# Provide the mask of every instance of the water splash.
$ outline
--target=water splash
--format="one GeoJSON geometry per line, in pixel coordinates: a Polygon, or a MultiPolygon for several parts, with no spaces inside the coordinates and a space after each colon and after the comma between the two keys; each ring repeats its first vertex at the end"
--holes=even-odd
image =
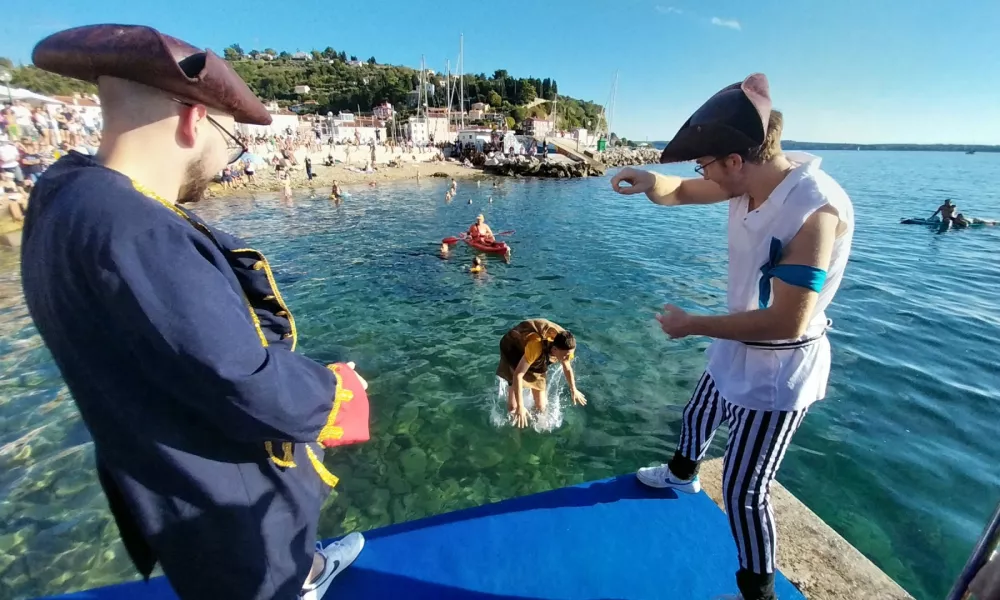
{"type": "MultiPolygon", "coordinates": [[[[523,399],[529,415],[529,427],[539,433],[554,431],[563,425],[563,406],[570,402],[565,377],[561,368],[557,365],[551,368],[547,374],[546,399],[546,409],[542,414],[535,410],[533,397],[529,389],[525,388],[523,399]]],[[[509,385],[505,380],[497,377],[497,388],[490,405],[490,423],[495,427],[514,426],[514,419],[507,409],[507,401],[509,385]]]]}

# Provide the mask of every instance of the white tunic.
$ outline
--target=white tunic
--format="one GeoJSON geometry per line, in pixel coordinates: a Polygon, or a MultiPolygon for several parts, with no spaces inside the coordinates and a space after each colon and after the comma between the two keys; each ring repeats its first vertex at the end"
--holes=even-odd
{"type": "MultiPolygon", "coordinates": [[[[805,153],[791,152],[785,154],[795,167],[756,210],[748,212],[749,197],[745,195],[730,201],[728,231],[729,255],[727,299],[730,314],[759,309],[759,283],[762,266],[768,262],[772,236],[786,248],[812,213],[827,204],[835,209],[847,230],[836,239],[826,277],[803,339],[811,338],[823,332],[827,326],[826,310],[840,285],[848,261],[854,229],[854,215],[851,201],[839,184],[820,168],[820,158],[805,153]]],[[[824,336],[816,342],[800,348],[788,349],[754,348],[737,341],[716,339],[708,350],[708,369],[719,392],[728,402],[751,409],[791,411],[803,409],[825,396],[831,361],[829,340],[824,336]]]]}

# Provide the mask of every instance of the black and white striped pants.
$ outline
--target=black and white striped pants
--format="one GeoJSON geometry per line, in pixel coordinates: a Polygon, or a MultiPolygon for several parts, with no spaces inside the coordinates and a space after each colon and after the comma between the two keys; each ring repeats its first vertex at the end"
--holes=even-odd
{"type": "Polygon", "coordinates": [[[683,423],[679,445],[670,465],[671,473],[687,480],[696,474],[698,465],[708,450],[717,429],[725,419],[730,433],[724,457],[723,490],[726,511],[738,551],[741,571],[771,575],[775,572],[776,532],[769,491],[792,437],[804,418],[808,408],[797,411],[766,411],[749,409],[729,403],[719,393],[710,375],[705,372],[683,413],[683,423]]]}

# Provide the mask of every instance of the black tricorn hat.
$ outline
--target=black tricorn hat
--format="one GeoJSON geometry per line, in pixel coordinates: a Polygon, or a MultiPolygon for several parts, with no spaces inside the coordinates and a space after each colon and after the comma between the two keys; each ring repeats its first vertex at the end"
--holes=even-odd
{"type": "Polygon", "coordinates": [[[101,24],[67,29],[46,37],[35,46],[32,56],[33,63],[41,69],[69,77],[95,83],[102,76],[110,76],[139,83],[177,95],[182,99],[206,105],[232,115],[238,122],[262,125],[270,124],[272,119],[265,107],[228,63],[209,50],[202,50],[147,26],[108,24],[101,24]]]}
{"type": "Polygon", "coordinates": [[[746,78],[742,83],[736,83],[722,89],[702,105],[684,124],[664,149],[660,159],[660,163],[668,163],[689,161],[706,156],[723,156],[733,153],[742,153],[764,143],[772,106],[767,78],[764,74],[756,73],[746,78]]]}

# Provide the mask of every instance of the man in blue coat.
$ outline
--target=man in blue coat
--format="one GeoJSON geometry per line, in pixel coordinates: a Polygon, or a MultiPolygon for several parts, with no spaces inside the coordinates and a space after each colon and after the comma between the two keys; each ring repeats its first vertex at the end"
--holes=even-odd
{"type": "Polygon", "coordinates": [[[147,578],[157,561],[181,599],[321,598],[334,577],[355,560],[365,541],[357,532],[324,549],[315,545],[320,508],[336,478],[322,466],[323,447],[367,440],[367,386],[349,363],[325,366],[294,352],[298,333],[266,259],[243,242],[209,226],[178,205],[198,200],[212,176],[246,151],[233,135],[234,122],[270,124],[270,115],[232,68],[217,56],[144,26],[99,25],[66,30],[42,40],[35,49],[32,61],[42,69],[97,83],[104,113],[103,139],[96,158],[72,152],[53,165],[36,184],[23,232],[22,277],[28,307],[67,384],[94,441],[98,474],[127,550],[140,572],[147,578]]]}

